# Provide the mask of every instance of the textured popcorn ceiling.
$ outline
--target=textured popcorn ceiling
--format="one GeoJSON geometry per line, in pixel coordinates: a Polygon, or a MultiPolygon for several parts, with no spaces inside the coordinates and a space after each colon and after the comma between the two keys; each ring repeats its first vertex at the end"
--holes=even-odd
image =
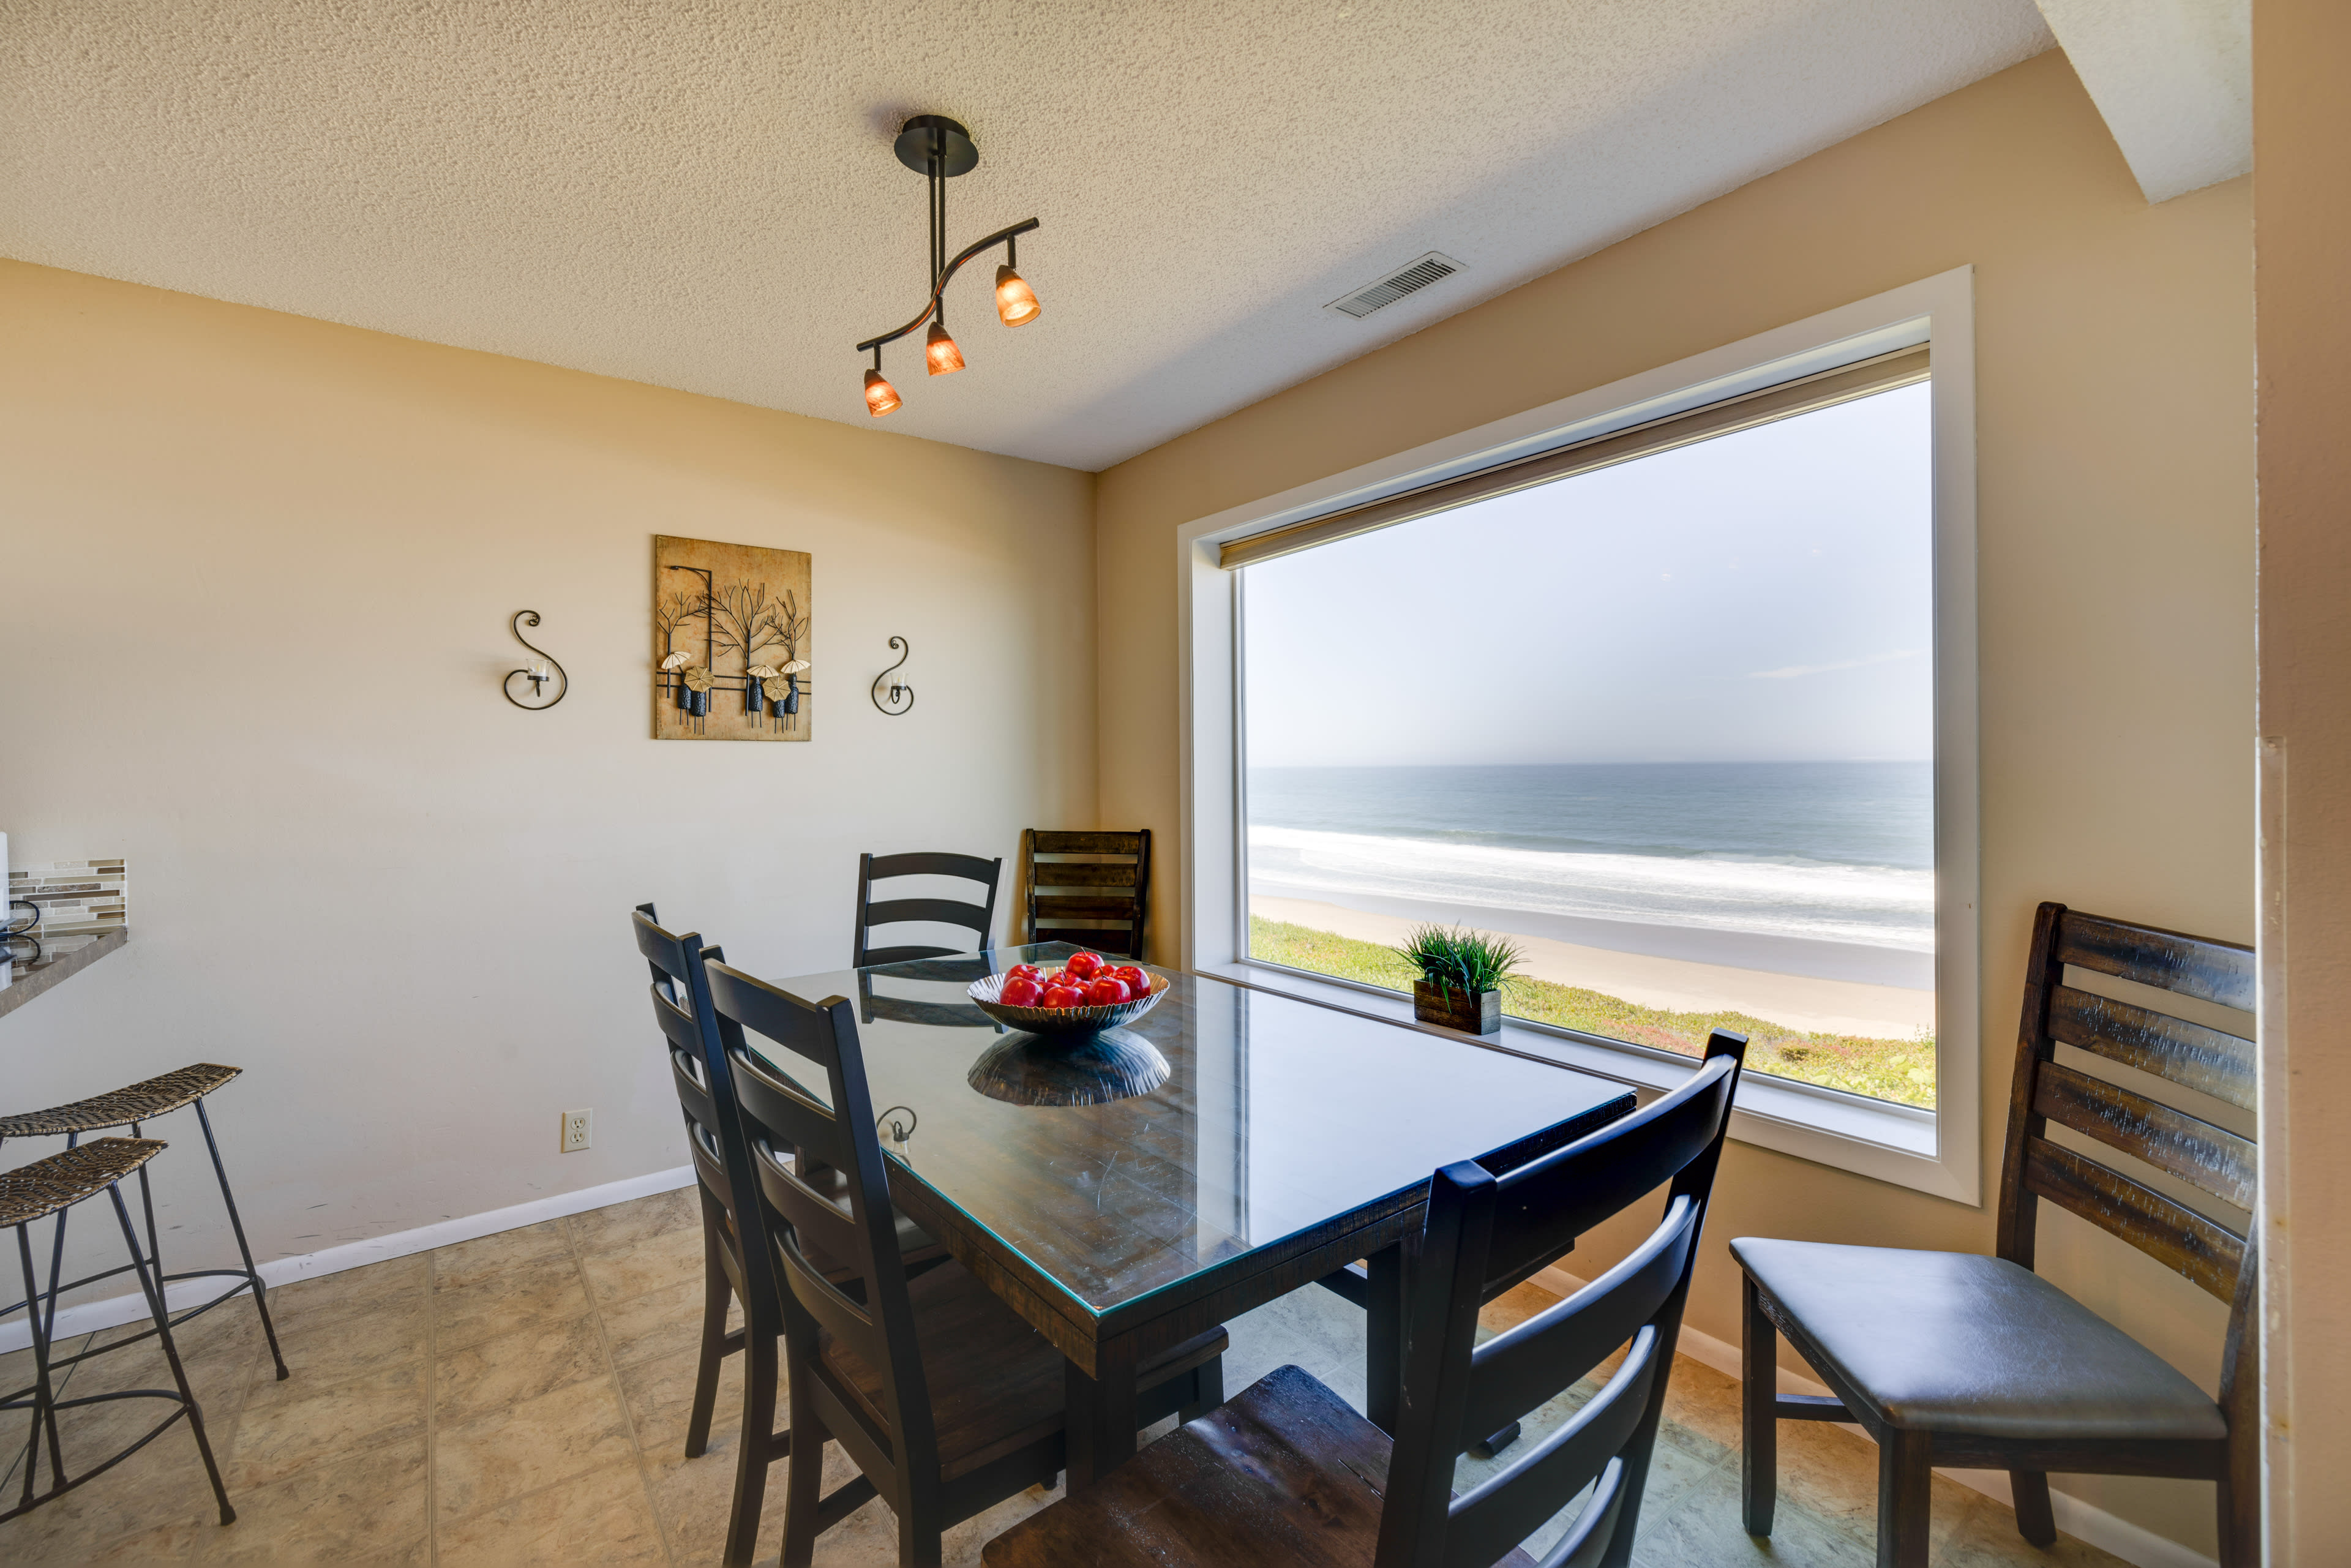
{"type": "Polygon", "coordinates": [[[1044,225],[1020,253],[1046,313],[1019,331],[998,327],[987,302],[992,267],[974,263],[950,291],[949,317],[971,369],[928,380],[905,344],[884,361],[906,404],[878,427],[1094,470],[1232,411],[2045,48],[2052,41],[2032,0],[949,0],[930,6],[846,0],[0,0],[0,251],[22,259],[853,423],[865,423],[854,342],[912,317],[925,293],[924,184],[888,149],[904,114],[940,111],[971,126],[983,162],[950,186],[950,246],[1031,214],[1044,225]],[[1468,270],[1359,322],[1320,307],[1430,249],[1459,258],[1468,270]]]}

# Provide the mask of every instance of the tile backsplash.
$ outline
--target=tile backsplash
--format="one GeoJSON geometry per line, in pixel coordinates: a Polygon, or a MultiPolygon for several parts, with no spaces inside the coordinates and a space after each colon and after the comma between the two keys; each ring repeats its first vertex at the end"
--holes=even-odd
{"type": "Polygon", "coordinates": [[[44,910],[40,934],[45,936],[106,932],[127,924],[127,862],[118,858],[28,863],[8,867],[9,898],[33,902],[44,910]]]}

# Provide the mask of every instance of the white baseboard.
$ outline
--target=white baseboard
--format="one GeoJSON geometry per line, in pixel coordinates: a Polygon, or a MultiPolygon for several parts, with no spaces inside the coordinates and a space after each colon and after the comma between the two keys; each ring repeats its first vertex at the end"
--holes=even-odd
{"type": "MultiPolygon", "coordinates": [[[[2052,1511],[2059,1530],[2141,1568],[2219,1568],[2214,1559],[2051,1487],[2052,1511]]],[[[1684,1324],[1679,1333],[1678,1352],[1735,1380],[1744,1375],[1741,1348],[1684,1324]]],[[[2012,1507],[2010,1479],[2005,1470],[1938,1469],[1938,1474],[2012,1507]]],[[[1538,1272],[1531,1282],[1563,1296],[1582,1288],[1587,1282],[1554,1266],[1538,1272]]],[[[1781,1393],[1827,1396],[1827,1386],[1782,1366],[1779,1370],[1781,1393]]],[[[1846,1428],[1860,1433],[1857,1425],[1846,1428]]]]}
{"type": "MultiPolygon", "coordinates": [[[[320,1250],[262,1262],[257,1269],[266,1285],[276,1287],[394,1259],[694,1185],[695,1178],[692,1166],[681,1166],[320,1250]]],[[[144,1297],[135,1289],[126,1293],[59,1308],[55,1333],[61,1339],[148,1318],[144,1297]]],[[[175,1311],[198,1304],[218,1294],[228,1282],[215,1278],[178,1281],[166,1290],[167,1306],[175,1311]]],[[[32,1341],[29,1319],[0,1323],[0,1354],[28,1347],[32,1341]]]]}

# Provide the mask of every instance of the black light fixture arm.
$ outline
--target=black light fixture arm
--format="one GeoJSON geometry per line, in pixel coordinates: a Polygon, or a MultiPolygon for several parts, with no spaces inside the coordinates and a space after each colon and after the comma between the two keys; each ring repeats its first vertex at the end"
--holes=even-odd
{"type": "Polygon", "coordinates": [[[936,280],[930,298],[922,313],[899,329],[856,344],[860,353],[874,350],[920,329],[937,313],[945,287],[963,265],[998,244],[1008,244],[1018,235],[1040,228],[1040,220],[1033,217],[987,236],[968,246],[947,263],[936,280]]]}

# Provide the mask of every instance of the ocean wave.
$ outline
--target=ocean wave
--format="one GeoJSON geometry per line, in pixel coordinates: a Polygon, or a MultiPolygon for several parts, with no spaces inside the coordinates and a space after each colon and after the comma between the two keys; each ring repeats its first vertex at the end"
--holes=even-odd
{"type": "Polygon", "coordinates": [[[1426,839],[1394,838],[1256,825],[1249,830],[1249,885],[1256,894],[1343,899],[1348,894],[1515,909],[1562,915],[1770,935],[1926,952],[1934,950],[1934,876],[1931,871],[1813,862],[1792,856],[1760,859],[1545,852],[1426,839]]]}

